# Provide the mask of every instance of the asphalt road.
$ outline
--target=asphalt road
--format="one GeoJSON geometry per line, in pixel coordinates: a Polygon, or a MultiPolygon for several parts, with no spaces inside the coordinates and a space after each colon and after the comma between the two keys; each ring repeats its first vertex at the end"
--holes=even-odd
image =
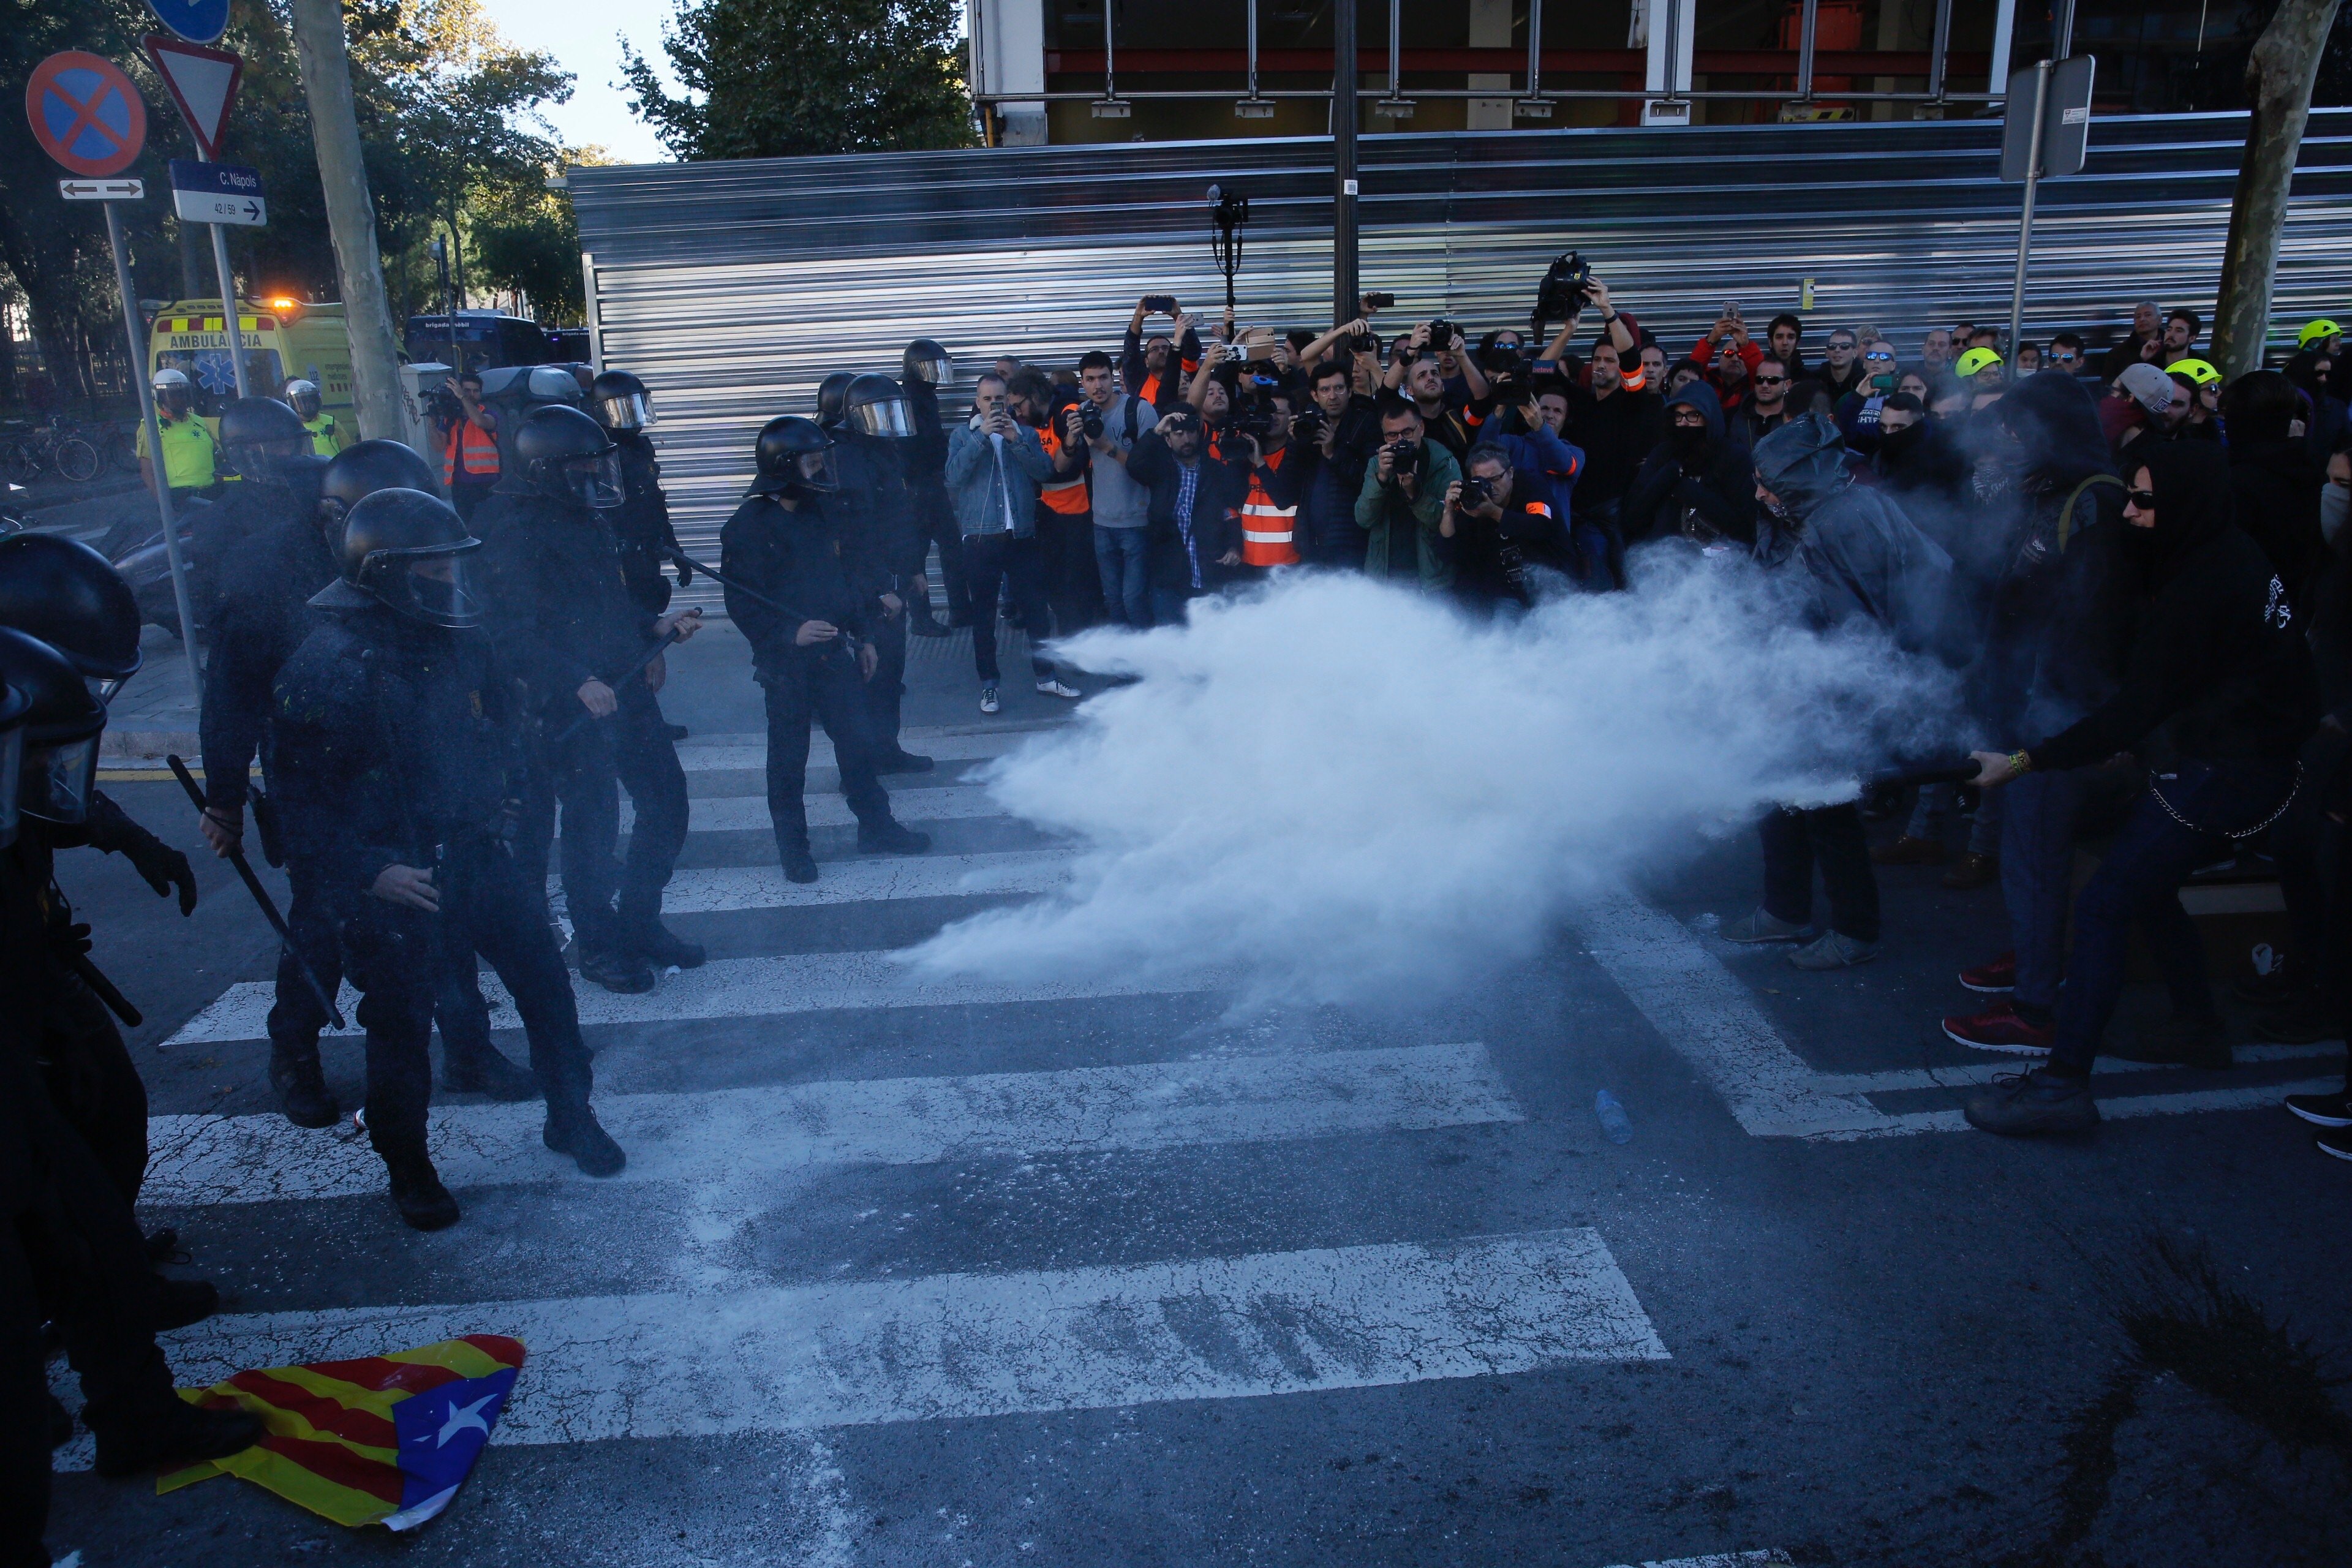
{"type": "MultiPolygon", "coordinates": [[[[2310,1376],[2259,1337],[2177,1334],[2136,1363],[2126,1331],[2158,1240],[2344,1365],[2352,1185],[2274,1102],[2283,1086],[2341,1074],[2340,1044],[2216,1074],[2123,1070],[2101,1080],[2111,1121],[2079,1142],[2011,1144],[1954,1127],[1961,1090],[1999,1066],[1944,1042],[1936,1019],[1969,1005],[1952,973],[2002,946],[1997,893],[1945,891],[1930,869],[1885,873],[1888,953],[1861,971],[1811,977],[1709,934],[1757,896],[1753,841],[1738,837],[1631,903],[1599,910],[1482,993],[1413,1015],[1231,1014],[1218,994],[914,984],[879,958],[966,913],[1050,886],[1060,847],[993,809],[973,774],[1030,728],[1069,714],[1012,682],[998,727],[982,731],[959,643],[918,658],[914,713],[942,770],[915,783],[939,845],[923,862],[860,859],[848,826],[819,827],[817,888],[784,884],[760,818],[756,693],[717,637],[673,689],[700,816],[672,903],[713,963],[635,1000],[582,991],[604,1115],[634,1156],[623,1179],[596,1184],[539,1149],[530,1115],[445,1096],[445,1163],[467,1218],[433,1237],[401,1226],[363,1150],[273,1118],[259,1026],[273,943],[226,868],[199,855],[203,905],[184,922],[119,861],[69,855],[60,879],[100,934],[95,956],[149,1014],[131,1040],[157,1115],[148,1223],[172,1224],[229,1300],[223,1316],[166,1340],[184,1381],[484,1331],[523,1338],[531,1354],[494,1444],[451,1510],[410,1537],[343,1530],[228,1478],[157,1498],[147,1484],[61,1475],[51,1543],[89,1563],[875,1564],[1622,1564],[1764,1552],[1809,1563],[2342,1563],[2351,1519],[2342,1452],[2281,1439],[2310,1376]],[[2210,1393],[2232,1379],[2283,1393],[2252,1420],[2210,1393]],[[1612,1142],[1594,1114],[1602,1089],[1628,1108],[1631,1141],[1612,1142]]],[[[110,784],[130,812],[194,853],[193,817],[171,784],[110,784]]],[[[348,1106],[362,1088],[359,1042],[327,1042],[330,1081],[348,1106]]],[[[833,773],[816,769],[812,801],[839,818],[833,773]]]]}

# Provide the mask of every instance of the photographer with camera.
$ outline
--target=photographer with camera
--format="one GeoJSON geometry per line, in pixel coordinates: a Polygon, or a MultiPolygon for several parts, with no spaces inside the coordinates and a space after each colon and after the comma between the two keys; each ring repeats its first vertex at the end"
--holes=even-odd
{"type": "Polygon", "coordinates": [[[1592,275],[1581,258],[1573,253],[1556,261],[1541,287],[1536,316],[1538,321],[1560,317],[1560,327],[1529,368],[1534,374],[1560,374],[1574,382],[1580,375],[1570,348],[1584,310],[1589,306],[1601,311],[1601,331],[1595,349],[1604,342],[1613,347],[1622,364],[1632,363],[1638,355],[1642,331],[1637,320],[1616,310],[1607,283],[1592,275]]]}
{"type": "Polygon", "coordinates": [[[1139,630],[1150,626],[1148,561],[1149,490],[1128,472],[1127,460],[1138,438],[1158,420],[1146,402],[1117,389],[1110,355],[1096,350],[1080,360],[1080,388],[1087,401],[1080,411],[1082,433],[1090,450],[1089,469],[1093,511],[1095,561],[1108,617],[1139,630]]]}
{"type": "Polygon", "coordinates": [[[1381,443],[1367,464],[1355,509],[1356,522],[1368,534],[1365,567],[1368,574],[1395,582],[1414,583],[1424,590],[1442,592],[1453,585],[1453,562],[1440,531],[1446,496],[1462,473],[1453,452],[1428,439],[1422,411],[1412,402],[1393,398],[1381,405],[1381,443]]]}
{"type": "Polygon", "coordinates": [[[475,510],[497,484],[501,473],[497,416],[481,402],[483,381],[480,373],[467,369],[446,380],[441,393],[434,398],[434,417],[443,443],[444,482],[455,509],[469,527],[475,510]]]}
{"type": "Polygon", "coordinates": [[[1297,521],[1300,552],[1306,560],[1318,565],[1362,569],[1365,556],[1365,535],[1355,521],[1355,504],[1371,449],[1381,439],[1378,405],[1355,394],[1348,359],[1331,356],[1318,363],[1308,375],[1309,397],[1292,422],[1290,444],[1299,510],[1297,521]]]}
{"type": "Polygon", "coordinates": [[[1515,465],[1512,453],[1499,442],[1481,442],[1467,457],[1465,476],[1447,488],[1439,530],[1454,563],[1453,592],[1468,608],[1489,615],[1506,602],[1529,607],[1536,599],[1530,567],[1564,571],[1568,555],[1568,534],[1550,503],[1548,485],[1529,484],[1515,465]]]}
{"type": "Polygon", "coordinates": [[[1129,474],[1150,489],[1149,552],[1152,624],[1159,626],[1183,624],[1190,601],[1220,589],[1243,561],[1240,531],[1234,519],[1244,495],[1244,481],[1234,468],[1208,455],[1205,426],[1195,409],[1180,408],[1163,417],[1136,441],[1128,459],[1129,474]]]}
{"type": "Polygon", "coordinates": [[[1258,387],[1235,419],[1235,459],[1246,488],[1241,510],[1242,550],[1241,577],[1263,576],[1273,568],[1300,564],[1303,558],[1296,537],[1304,463],[1295,459],[1293,436],[1297,395],[1285,384],[1258,387]]]}
{"type": "Polygon", "coordinates": [[[1053,471],[1040,486],[1036,505],[1037,537],[1045,584],[1057,635],[1069,636],[1100,620],[1100,609],[1092,603],[1098,582],[1088,481],[1090,450],[1085,425],[1087,403],[1077,386],[1059,387],[1041,370],[1031,366],[1016,374],[1010,384],[1009,400],[1013,415],[1036,431],[1053,471]]]}
{"type": "Polygon", "coordinates": [[[1048,610],[1036,541],[1035,494],[1055,471],[1034,427],[1016,418],[1008,405],[1005,382],[992,372],[982,376],[974,388],[972,415],[966,425],[951,432],[945,476],[957,512],[972,612],[973,647],[982,713],[993,715],[1001,710],[996,639],[996,607],[1000,593],[1008,586],[1029,643],[1033,670],[1040,694],[1072,697],[1078,694],[1056,680],[1054,663],[1040,652],[1048,637],[1048,610]]]}
{"type": "Polygon", "coordinates": [[[1384,384],[1391,391],[1402,390],[1423,405],[1424,420],[1430,419],[1433,411],[1412,384],[1412,370],[1425,358],[1435,366],[1437,396],[1444,407],[1465,407],[1489,396],[1488,376],[1469,353],[1467,342],[1459,325],[1441,317],[1420,324],[1394,347],[1384,384]]]}
{"type": "MultiPolygon", "coordinates": [[[[1475,443],[1483,416],[1477,405],[1457,406],[1446,395],[1442,361],[1426,354],[1411,361],[1402,379],[1405,393],[1422,417],[1426,438],[1445,449],[1458,462],[1475,443]]],[[[1488,395],[1489,384],[1481,377],[1479,397],[1481,405],[1488,395]]]]}
{"type": "Polygon", "coordinates": [[[1735,300],[1725,304],[1716,322],[1696,344],[1689,356],[1690,360],[1713,373],[1718,353],[1736,354],[1743,363],[1745,371],[1751,372],[1764,352],[1763,346],[1750,339],[1741,306],[1735,300]]]}
{"type": "Polygon", "coordinates": [[[1124,389],[1162,415],[1172,411],[1184,394],[1186,379],[1196,370],[1203,350],[1193,317],[1181,312],[1174,295],[1145,295],[1139,300],[1127,329],[1118,370],[1124,389]],[[1163,315],[1172,320],[1174,335],[1156,334],[1147,342],[1142,336],[1144,322],[1152,315],[1163,315]]]}

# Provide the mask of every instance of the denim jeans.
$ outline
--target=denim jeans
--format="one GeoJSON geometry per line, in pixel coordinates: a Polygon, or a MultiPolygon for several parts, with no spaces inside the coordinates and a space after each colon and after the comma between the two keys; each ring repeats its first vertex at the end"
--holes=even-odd
{"type": "Polygon", "coordinates": [[[1146,629],[1153,624],[1150,608],[1148,563],[1148,529],[1143,527],[1106,527],[1097,522],[1094,531],[1094,546],[1105,605],[1111,616],[1136,629],[1146,629]]]}
{"type": "Polygon", "coordinates": [[[2074,831],[2094,769],[2027,773],[1998,791],[1987,791],[1988,799],[2001,798],[2000,877],[2017,963],[2013,1003],[2046,1016],[2056,1006],[2065,964],[2064,945],[2074,858],[2074,831]]]}
{"type": "Polygon", "coordinates": [[[1818,862],[1830,909],[1832,931],[1857,941],[1874,943],[1880,936],[1879,898],[1857,805],[1848,804],[1809,810],[1775,807],[1759,823],[1764,865],[1764,909],[1777,919],[1792,924],[1810,925],[1813,900],[1813,870],[1818,862]]]}
{"type": "Polygon", "coordinates": [[[2209,987],[2201,940],[2177,895],[2188,874],[2226,843],[2226,833],[2252,828],[2272,816],[2286,798],[2295,773],[2294,762],[2236,761],[2222,763],[2184,762],[2170,772],[2150,774],[2150,790],[2137,800],[2100,868],[2075,901],[2075,939],[2068,981],[2060,997],[2051,1067],[2064,1074],[2088,1073],[2123,986],[2130,924],[2139,921],[2177,1015],[2209,1019],[2219,1016],[2209,987]]]}
{"type": "Polygon", "coordinates": [[[1185,592],[1155,586],[1150,589],[1150,609],[1153,626],[1181,626],[1187,624],[1189,604],[1192,596],[1185,592]]]}

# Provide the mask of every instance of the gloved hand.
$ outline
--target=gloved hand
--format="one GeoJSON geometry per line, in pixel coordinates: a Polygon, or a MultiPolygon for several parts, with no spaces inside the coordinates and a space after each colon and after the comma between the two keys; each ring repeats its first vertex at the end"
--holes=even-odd
{"type": "Polygon", "coordinates": [[[681,588],[687,585],[693,580],[694,573],[690,564],[681,557],[673,557],[677,585],[681,588]]]}
{"type": "Polygon", "coordinates": [[[167,845],[142,828],[121,847],[121,853],[159,896],[169,896],[175,886],[178,890],[180,910],[184,917],[191,915],[197,903],[198,895],[191,863],[184,853],[167,845]]]}

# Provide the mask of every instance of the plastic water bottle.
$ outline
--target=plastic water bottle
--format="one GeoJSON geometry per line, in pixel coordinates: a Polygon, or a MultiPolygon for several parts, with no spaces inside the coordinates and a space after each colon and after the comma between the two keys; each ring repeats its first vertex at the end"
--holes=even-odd
{"type": "Polygon", "coordinates": [[[1597,1092],[1594,1102],[1594,1112],[1605,1135],[1614,1143],[1622,1145],[1629,1142],[1633,1135],[1633,1128],[1624,1107],[1612,1092],[1604,1089],[1597,1092]]]}

